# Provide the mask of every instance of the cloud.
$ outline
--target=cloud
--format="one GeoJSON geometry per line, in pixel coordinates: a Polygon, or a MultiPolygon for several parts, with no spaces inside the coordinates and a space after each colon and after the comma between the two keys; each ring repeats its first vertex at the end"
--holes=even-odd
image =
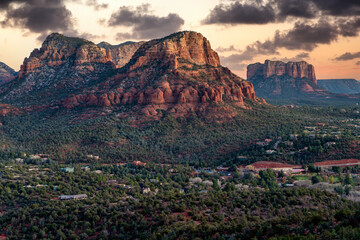
{"type": "Polygon", "coordinates": [[[222,47],[219,47],[215,50],[218,52],[229,52],[240,51],[233,46],[235,45],[232,45],[226,48],[222,47]]]}
{"type": "Polygon", "coordinates": [[[110,6],[109,5],[105,3],[100,4],[97,0],[87,0],[86,3],[87,6],[95,7],[93,8],[97,11],[98,11],[102,9],[106,9],[110,6]]]}
{"type": "MultiPolygon", "coordinates": [[[[345,23],[332,23],[326,19],[320,19],[317,23],[297,22],[294,25],[292,29],[280,32],[281,31],[276,31],[273,38],[262,42],[258,41],[250,45],[246,49],[248,50],[250,47],[252,53],[258,55],[263,55],[267,53],[275,53],[278,49],[283,48],[290,50],[298,50],[311,51],[316,48],[320,44],[329,44],[337,40],[339,36],[346,36],[348,35],[342,31],[344,30],[340,27],[345,23]]],[[[359,31],[359,29],[353,29],[353,34],[357,34],[359,31]]]]}
{"type": "Polygon", "coordinates": [[[347,20],[341,19],[337,21],[337,26],[338,24],[340,34],[345,37],[353,37],[358,36],[360,29],[360,17],[352,17],[354,18],[346,19],[347,20]]]}
{"type": "Polygon", "coordinates": [[[360,1],[356,0],[312,0],[312,1],[317,7],[320,10],[326,15],[337,16],[360,16],[360,1]]]}
{"type": "Polygon", "coordinates": [[[276,60],[284,62],[298,62],[306,60],[304,59],[308,59],[310,58],[309,53],[303,52],[304,53],[300,53],[295,56],[291,58],[283,57],[285,58],[278,58],[280,59],[275,58],[274,60],[276,60]]]}
{"type": "Polygon", "coordinates": [[[360,65],[360,61],[359,60],[356,64],[356,65],[360,65]]]}
{"type": "Polygon", "coordinates": [[[41,33],[45,31],[54,31],[67,30],[72,28],[73,22],[72,14],[64,5],[63,1],[59,0],[31,0],[27,1],[23,0],[6,0],[1,2],[0,7],[0,11],[4,11],[4,20],[0,22],[2,27],[15,27],[25,29],[27,29],[32,32],[41,33]],[[12,3],[18,3],[15,5],[12,3]]]}
{"type": "Polygon", "coordinates": [[[278,10],[278,18],[282,20],[284,20],[288,17],[293,17],[306,18],[310,19],[316,17],[316,9],[314,5],[311,1],[305,0],[300,0],[302,1],[296,0],[278,0],[276,2],[278,10]]]}
{"type": "Polygon", "coordinates": [[[293,19],[297,20],[302,19],[314,19],[320,17],[339,17],[360,16],[360,0],[227,0],[217,5],[211,10],[209,14],[202,22],[204,24],[223,24],[227,25],[248,24],[266,24],[270,23],[283,22],[289,19],[293,19]]]}
{"type": "Polygon", "coordinates": [[[239,1],[236,1],[229,4],[220,4],[214,7],[211,11],[207,18],[203,20],[203,24],[264,24],[274,22],[276,18],[275,10],[270,3],[265,4],[262,0],[260,1],[251,0],[243,3],[239,1]]]}
{"type": "MultiPolygon", "coordinates": [[[[0,0],[0,14],[3,14],[3,19],[0,20],[0,26],[5,27],[20,28],[29,31],[23,35],[27,35],[30,33],[34,33],[38,34],[37,41],[43,41],[51,32],[59,32],[68,36],[90,39],[97,39],[99,36],[87,33],[82,33],[74,28],[75,22],[71,12],[66,8],[65,3],[68,2],[75,2],[83,4],[81,0],[0,0]]],[[[88,1],[87,4],[98,4],[97,1],[88,1]]]]}
{"type": "MultiPolygon", "coordinates": [[[[360,30],[360,20],[355,18],[354,19],[337,21],[331,21],[327,18],[324,18],[315,23],[307,22],[301,22],[299,21],[295,23],[293,29],[282,31],[276,31],[273,37],[265,41],[257,41],[249,45],[243,50],[226,57],[221,57],[222,62],[230,66],[234,67],[234,70],[241,70],[244,62],[249,62],[259,56],[266,55],[267,57],[270,55],[279,55],[279,50],[281,49],[306,51],[292,58],[283,58],[279,60],[288,61],[297,61],[305,59],[309,57],[308,53],[317,47],[321,44],[330,44],[335,41],[341,36],[357,35],[360,30]],[[351,33],[343,26],[352,26],[351,33]]],[[[230,45],[229,49],[233,47],[230,45]]]]}
{"type": "Polygon", "coordinates": [[[360,58],[360,52],[353,53],[347,52],[338,57],[333,60],[339,61],[343,61],[352,60],[358,58],[360,58]]]}
{"type": "Polygon", "coordinates": [[[132,27],[131,33],[117,33],[117,40],[130,39],[146,39],[159,37],[168,35],[168,34],[179,31],[184,24],[184,20],[177,14],[171,13],[164,17],[160,17],[155,15],[150,9],[150,4],[143,4],[135,8],[127,6],[122,6],[115,12],[111,16],[108,22],[108,26],[114,27],[119,26],[132,27]]]}
{"type": "Polygon", "coordinates": [[[339,32],[337,27],[324,20],[320,20],[319,22],[314,24],[310,24],[302,22],[296,22],[293,29],[280,33],[278,30],[276,33],[272,43],[276,49],[279,48],[285,48],[291,50],[303,50],[310,51],[317,47],[319,43],[320,44],[328,44],[338,39],[339,32]]]}
{"type": "Polygon", "coordinates": [[[252,61],[256,56],[260,54],[263,55],[275,55],[279,54],[272,46],[266,47],[267,43],[263,44],[259,42],[255,42],[254,44],[247,46],[245,50],[238,53],[232,54],[231,55],[226,57],[222,56],[221,57],[221,61],[223,65],[228,67],[232,69],[233,70],[242,70],[246,68],[247,64],[243,64],[243,62],[252,61]]]}

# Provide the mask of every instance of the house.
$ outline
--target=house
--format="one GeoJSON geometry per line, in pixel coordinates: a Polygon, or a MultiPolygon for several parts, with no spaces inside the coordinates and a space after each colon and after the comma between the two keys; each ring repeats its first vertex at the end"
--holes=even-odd
{"type": "Polygon", "coordinates": [[[292,169],[291,172],[293,174],[298,174],[306,172],[306,170],[302,168],[295,168],[297,169],[292,169]]]}
{"type": "Polygon", "coordinates": [[[212,186],[213,184],[213,182],[209,180],[205,180],[204,182],[203,180],[203,184],[207,186],[212,186]]]}
{"type": "Polygon", "coordinates": [[[288,146],[292,146],[295,144],[291,141],[284,141],[284,144],[288,146]]]}
{"type": "Polygon", "coordinates": [[[293,140],[297,140],[298,134],[290,134],[290,139],[293,140]]]}
{"type": "Polygon", "coordinates": [[[89,197],[85,194],[79,194],[77,195],[63,195],[59,196],[59,199],[62,200],[77,200],[86,199],[89,197]]]}
{"type": "Polygon", "coordinates": [[[144,163],[140,161],[134,161],[133,164],[137,166],[146,166],[146,163],[144,163]]]}
{"type": "Polygon", "coordinates": [[[196,177],[194,178],[190,178],[189,181],[191,183],[195,183],[193,184],[197,183],[196,184],[202,183],[202,179],[200,177],[196,177]]]}
{"type": "Polygon", "coordinates": [[[69,173],[73,173],[74,171],[74,167],[64,167],[66,168],[61,168],[60,171],[62,172],[69,173]]]}
{"type": "Polygon", "coordinates": [[[247,160],[247,157],[245,156],[237,156],[237,158],[238,160],[243,161],[247,160]]]}
{"type": "Polygon", "coordinates": [[[229,169],[229,167],[218,166],[217,169],[217,171],[228,171],[229,169]]]}
{"type": "Polygon", "coordinates": [[[99,156],[95,156],[91,154],[92,155],[87,155],[88,158],[93,158],[91,159],[99,160],[99,156]]]}
{"type": "Polygon", "coordinates": [[[30,159],[34,160],[37,159],[41,159],[40,155],[36,154],[34,155],[30,155],[30,159]]]}
{"type": "Polygon", "coordinates": [[[266,150],[266,154],[272,154],[277,152],[274,150],[266,150]]]}
{"type": "Polygon", "coordinates": [[[263,141],[260,141],[256,142],[256,145],[261,146],[267,146],[270,144],[268,143],[263,141]]]}
{"type": "Polygon", "coordinates": [[[116,184],[119,182],[116,180],[108,180],[107,183],[110,184],[116,184]]]}
{"type": "Polygon", "coordinates": [[[83,166],[85,167],[81,167],[81,171],[82,170],[86,172],[90,171],[90,167],[88,166],[83,166]]]}
{"type": "Polygon", "coordinates": [[[327,142],[326,144],[328,147],[332,145],[336,145],[336,142],[327,142]]]}
{"type": "Polygon", "coordinates": [[[149,188],[144,188],[143,190],[142,188],[142,193],[144,194],[148,194],[151,193],[151,189],[149,188]]]}

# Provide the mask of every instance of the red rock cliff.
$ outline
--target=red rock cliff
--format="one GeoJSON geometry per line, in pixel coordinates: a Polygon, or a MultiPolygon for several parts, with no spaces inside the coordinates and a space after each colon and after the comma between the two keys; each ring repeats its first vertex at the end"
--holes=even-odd
{"type": "Polygon", "coordinates": [[[274,61],[266,60],[264,64],[258,63],[252,64],[248,66],[247,71],[247,79],[249,80],[254,77],[260,77],[267,78],[273,75],[281,76],[283,75],[287,75],[294,78],[306,78],[316,83],[317,83],[314,66],[304,61],[298,62],[290,62],[286,63],[279,61],[274,61]]]}
{"type": "Polygon", "coordinates": [[[142,45],[134,55],[130,63],[130,70],[133,70],[142,66],[148,65],[154,62],[162,62],[162,66],[166,65],[173,68],[177,68],[179,63],[185,63],[201,65],[219,66],[220,62],[218,54],[212,50],[209,41],[204,36],[199,33],[187,31],[185,32],[176,33],[160,40],[152,40],[142,45]]]}
{"type": "Polygon", "coordinates": [[[53,67],[62,65],[69,61],[73,61],[73,67],[87,63],[88,64],[112,62],[116,68],[120,68],[129,62],[134,53],[144,42],[122,44],[114,46],[103,42],[103,43],[96,45],[93,43],[84,39],[67,37],[57,33],[53,33],[46,38],[40,49],[35,49],[31,54],[29,58],[25,58],[24,62],[20,69],[19,76],[22,77],[33,72],[39,72],[43,70],[42,67],[47,66],[53,67]]]}
{"type": "Polygon", "coordinates": [[[157,105],[158,108],[167,109],[175,107],[173,106],[185,105],[189,108],[203,104],[228,100],[233,101],[240,104],[244,104],[243,98],[257,100],[252,83],[244,81],[236,75],[232,74],[230,70],[221,66],[218,55],[215,51],[212,50],[209,41],[199,33],[193,32],[180,32],[161,39],[153,40],[142,44],[122,71],[123,73],[109,79],[107,86],[112,86],[117,85],[117,87],[108,90],[100,91],[96,94],[92,93],[85,93],[69,97],[62,104],[67,108],[71,108],[77,106],[113,106],[125,104],[150,105],[157,105]]]}
{"type": "Polygon", "coordinates": [[[167,110],[171,111],[175,108],[184,111],[203,109],[213,103],[228,101],[241,106],[245,105],[244,98],[259,101],[255,94],[253,84],[245,81],[220,64],[219,55],[212,49],[208,40],[199,33],[187,31],[173,34],[167,37],[146,42],[135,43],[129,42],[114,46],[103,42],[97,45],[83,39],[66,37],[59,34],[51,34],[44,42],[41,48],[33,51],[29,57],[24,60],[18,79],[18,84],[13,83],[0,91],[8,93],[4,98],[5,102],[18,102],[31,108],[32,104],[47,106],[56,104],[67,108],[92,106],[115,107],[127,104],[134,104],[140,109],[147,109],[144,114],[155,113],[157,109],[167,110]],[[26,96],[32,96],[32,102],[28,101],[26,96]]]}

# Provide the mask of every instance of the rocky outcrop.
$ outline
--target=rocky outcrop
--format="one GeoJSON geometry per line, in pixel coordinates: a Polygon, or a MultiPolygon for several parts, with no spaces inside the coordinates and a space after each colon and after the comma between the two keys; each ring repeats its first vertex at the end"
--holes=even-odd
{"type": "Polygon", "coordinates": [[[64,107],[71,108],[78,106],[104,106],[108,107],[126,104],[149,105],[162,105],[162,109],[169,109],[178,104],[186,104],[190,106],[209,103],[218,103],[226,100],[234,102],[238,104],[244,104],[243,98],[257,100],[252,83],[244,81],[235,75],[228,69],[220,66],[218,54],[212,50],[209,41],[200,34],[193,32],[180,32],[162,39],[152,40],[141,45],[127,65],[125,65],[120,74],[108,79],[107,85],[112,86],[117,86],[117,88],[95,94],[88,93],[71,96],[63,102],[64,107]]]}
{"type": "Polygon", "coordinates": [[[112,63],[115,68],[121,68],[130,60],[134,53],[143,43],[143,42],[136,43],[130,42],[114,46],[104,42],[97,45],[89,41],[83,39],[66,37],[57,33],[53,33],[46,38],[40,49],[36,49],[31,53],[29,58],[25,58],[24,62],[20,69],[19,76],[22,77],[30,73],[42,71],[42,67],[47,66],[51,67],[60,66],[70,61],[74,67],[85,64],[108,63],[112,63]]]}
{"type": "Polygon", "coordinates": [[[248,80],[253,83],[257,96],[270,100],[275,100],[288,103],[306,103],[310,101],[315,101],[324,100],[326,101],[337,98],[339,96],[334,96],[328,91],[317,85],[317,81],[315,75],[315,70],[313,66],[303,61],[301,62],[293,62],[285,63],[277,61],[272,61],[266,60],[264,64],[257,63],[249,65],[247,74],[248,80]]]}
{"type": "Polygon", "coordinates": [[[146,105],[151,104],[168,104],[166,105],[183,104],[217,103],[223,101],[225,96],[229,100],[243,103],[243,98],[256,99],[252,84],[248,82],[245,82],[238,85],[215,87],[213,88],[205,85],[193,86],[185,86],[181,85],[171,86],[167,82],[163,82],[158,88],[149,87],[140,91],[134,88],[124,92],[122,88],[108,93],[104,93],[100,95],[88,94],[84,94],[74,95],[69,97],[63,101],[63,106],[67,108],[72,108],[78,106],[100,106],[107,107],[119,105],[130,104],[146,105]]]}
{"type": "Polygon", "coordinates": [[[108,43],[104,42],[100,43],[96,45],[101,48],[106,50],[107,58],[110,59],[115,64],[116,68],[120,68],[126,65],[130,60],[134,54],[144,42],[126,42],[122,44],[116,45],[112,45],[108,43]]]}
{"type": "Polygon", "coordinates": [[[53,109],[64,107],[68,109],[79,107],[104,107],[119,108],[125,105],[135,105],[146,115],[156,115],[158,109],[169,111],[192,111],[198,109],[205,109],[209,105],[226,101],[241,106],[245,106],[244,98],[262,102],[255,95],[252,83],[247,82],[235,75],[228,69],[221,66],[218,54],[212,49],[208,40],[199,33],[186,31],[173,34],[164,38],[139,43],[129,42],[114,46],[104,42],[97,45],[83,39],[66,37],[59,34],[51,34],[44,42],[41,48],[33,51],[29,58],[25,59],[15,83],[0,89],[0,101],[21,105],[27,109],[33,109],[31,105],[53,109]]]}
{"type": "Polygon", "coordinates": [[[153,40],[143,44],[134,55],[128,66],[131,71],[144,66],[149,65],[155,62],[161,62],[161,66],[164,66],[177,69],[180,63],[203,65],[207,65],[216,67],[220,65],[220,62],[218,54],[212,50],[209,41],[199,33],[187,31],[185,32],[176,33],[165,38],[157,40],[153,40]]]}
{"type": "Polygon", "coordinates": [[[249,80],[253,78],[260,78],[258,77],[266,78],[270,77],[274,75],[279,76],[288,76],[294,78],[305,78],[315,83],[317,83],[314,66],[304,61],[298,62],[290,62],[286,63],[279,61],[274,61],[266,60],[264,64],[259,63],[251,64],[247,67],[247,79],[249,80]]]}
{"type": "Polygon", "coordinates": [[[0,63],[0,85],[1,85],[8,82],[12,80],[16,77],[16,72],[11,68],[5,64],[1,62],[0,63]]]}

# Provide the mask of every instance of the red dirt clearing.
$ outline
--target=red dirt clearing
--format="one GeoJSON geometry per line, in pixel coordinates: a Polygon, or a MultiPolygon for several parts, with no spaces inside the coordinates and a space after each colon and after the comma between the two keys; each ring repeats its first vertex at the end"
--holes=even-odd
{"type": "Polygon", "coordinates": [[[360,160],[356,159],[343,159],[341,160],[332,160],[326,161],[315,163],[314,162],[314,166],[342,166],[340,165],[347,166],[351,166],[360,165],[360,160]]]}
{"type": "Polygon", "coordinates": [[[252,164],[251,165],[256,168],[260,169],[273,168],[301,168],[301,166],[299,165],[293,165],[284,163],[276,162],[264,161],[260,161],[252,164]]]}

